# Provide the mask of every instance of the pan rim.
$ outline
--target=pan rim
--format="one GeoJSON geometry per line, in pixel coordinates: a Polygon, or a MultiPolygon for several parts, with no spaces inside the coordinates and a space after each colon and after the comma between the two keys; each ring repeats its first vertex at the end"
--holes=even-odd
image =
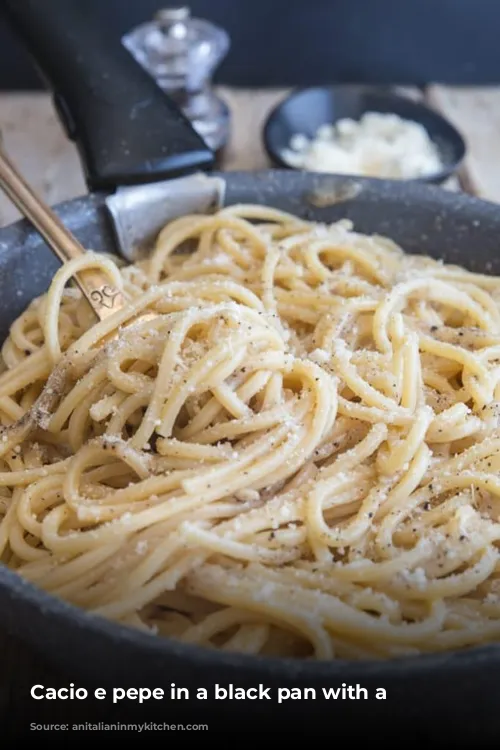
{"type": "MultiPolygon", "coordinates": [[[[191,664],[210,668],[225,667],[264,678],[280,676],[298,679],[318,679],[339,676],[345,678],[363,675],[364,680],[373,676],[397,681],[430,674],[448,673],[464,674],[487,665],[490,670],[497,670],[500,665],[500,643],[492,643],[463,649],[401,657],[384,660],[309,660],[258,656],[212,650],[204,647],[146,633],[87,612],[43,590],[0,563],[0,593],[4,601],[15,606],[16,600],[29,609],[43,613],[48,619],[52,618],[64,627],[76,632],[83,631],[100,640],[101,644],[118,651],[122,647],[132,648],[145,657],[153,657],[166,664],[172,658],[183,661],[187,667],[191,664]]],[[[452,208],[460,215],[464,208],[477,211],[478,218],[495,218],[500,228],[500,207],[493,202],[463,194],[450,192],[430,183],[406,182],[403,190],[393,181],[374,178],[354,178],[355,183],[381,197],[388,196],[406,202],[410,200],[428,200],[437,208],[452,208]]],[[[309,190],[312,176],[317,186],[338,187],[353,183],[352,177],[274,169],[251,172],[237,171],[228,173],[216,172],[211,173],[230,182],[244,176],[250,190],[261,181],[273,179],[273,175],[286,174],[289,183],[303,184],[309,190]]],[[[105,193],[95,193],[56,204],[56,212],[63,213],[79,202],[101,210],[105,193]]],[[[29,226],[23,219],[0,229],[0,252],[10,247],[1,240],[22,224],[29,226]]],[[[9,624],[9,614],[0,607],[0,625],[9,624]]],[[[23,634],[20,639],[29,643],[30,638],[23,634]]],[[[36,235],[36,231],[29,229],[29,233],[36,235]]]]}
{"type": "Polygon", "coordinates": [[[102,644],[112,649],[132,648],[143,657],[151,657],[167,662],[172,658],[184,661],[186,667],[192,665],[216,669],[222,667],[258,676],[262,679],[279,676],[301,679],[316,679],[338,677],[354,679],[362,674],[364,680],[374,677],[390,680],[401,680],[439,673],[443,670],[459,675],[486,665],[491,669],[500,668],[500,643],[493,643],[461,650],[430,653],[386,659],[347,660],[343,659],[321,660],[282,658],[226,652],[147,633],[93,614],[54,596],[24,579],[20,575],[0,564],[0,591],[6,592],[9,599],[22,598],[27,605],[42,611],[45,617],[49,616],[63,626],[99,638],[102,644]]]}

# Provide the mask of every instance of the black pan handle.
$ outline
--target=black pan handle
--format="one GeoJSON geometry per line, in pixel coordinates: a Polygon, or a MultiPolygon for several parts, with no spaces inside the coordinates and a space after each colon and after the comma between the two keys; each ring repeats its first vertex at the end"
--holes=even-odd
{"type": "Polygon", "coordinates": [[[212,168],[215,156],[178,108],[134,59],[117,38],[102,29],[87,0],[1,0],[0,5],[8,22],[27,47],[42,77],[53,94],[56,108],[68,135],[77,145],[83,165],[89,190],[110,190],[122,185],[154,181],[212,168]]]}

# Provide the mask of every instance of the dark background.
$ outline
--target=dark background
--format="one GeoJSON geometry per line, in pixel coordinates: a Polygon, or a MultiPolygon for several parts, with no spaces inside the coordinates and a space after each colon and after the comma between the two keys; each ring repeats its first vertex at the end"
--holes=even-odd
{"type": "MultiPolygon", "coordinates": [[[[496,0],[190,0],[191,13],[222,25],[231,35],[232,49],[216,76],[219,82],[239,86],[282,86],[345,82],[389,83],[423,85],[430,81],[454,84],[494,84],[500,82],[500,2],[496,0]]],[[[97,13],[111,36],[120,36],[139,23],[149,19],[157,9],[165,5],[159,0],[67,0],[74,3],[84,3],[88,13],[97,13]]],[[[40,87],[40,82],[25,52],[0,19],[0,89],[30,89],[40,87]]]]}

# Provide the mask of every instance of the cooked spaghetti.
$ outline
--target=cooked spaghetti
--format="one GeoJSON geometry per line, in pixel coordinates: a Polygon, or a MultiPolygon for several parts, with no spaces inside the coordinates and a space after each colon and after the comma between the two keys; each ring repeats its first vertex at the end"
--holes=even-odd
{"type": "Polygon", "coordinates": [[[186,216],[165,226],[149,259],[120,268],[108,257],[90,253],[84,265],[103,268],[129,299],[129,305],[99,323],[78,290],[66,286],[76,264],[59,269],[47,294],[33,301],[12,327],[3,348],[0,387],[0,560],[27,580],[93,614],[174,639],[228,651],[319,659],[389,658],[468,647],[497,640],[500,635],[500,421],[500,279],[408,254],[385,237],[359,235],[348,221],[325,226],[258,205],[228,207],[211,216],[186,216]]]}

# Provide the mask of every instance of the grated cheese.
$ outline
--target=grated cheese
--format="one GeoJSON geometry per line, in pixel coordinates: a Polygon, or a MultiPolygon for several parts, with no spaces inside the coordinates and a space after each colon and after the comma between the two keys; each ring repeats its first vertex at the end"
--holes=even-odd
{"type": "Polygon", "coordinates": [[[347,118],[339,120],[335,125],[322,125],[312,140],[301,134],[294,135],[290,140],[289,147],[282,152],[282,157],[290,166],[318,172],[327,172],[343,174],[354,174],[382,178],[409,179],[439,172],[443,166],[437,149],[420,123],[401,119],[398,115],[367,112],[357,121],[347,118]]]}

